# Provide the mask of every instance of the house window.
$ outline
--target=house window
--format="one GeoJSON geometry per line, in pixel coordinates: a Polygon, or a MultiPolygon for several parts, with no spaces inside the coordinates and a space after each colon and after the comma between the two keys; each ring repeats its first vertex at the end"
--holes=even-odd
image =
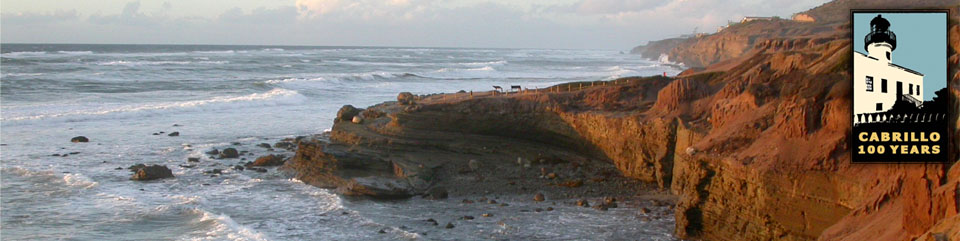
{"type": "Polygon", "coordinates": [[[891,60],[891,54],[888,50],[886,53],[886,56],[887,60],[891,60]]]}
{"type": "Polygon", "coordinates": [[[877,103],[876,105],[876,109],[877,111],[881,111],[883,110],[882,103],[877,103]]]}
{"type": "Polygon", "coordinates": [[[914,90],[914,86],[913,84],[909,84],[909,88],[908,92],[910,92],[907,94],[912,95],[913,95],[914,90]]]}
{"type": "Polygon", "coordinates": [[[917,85],[916,87],[917,91],[916,89],[916,93],[918,96],[921,92],[920,91],[920,85],[917,85]]]}
{"type": "Polygon", "coordinates": [[[886,93],[888,92],[887,87],[887,79],[882,79],[881,87],[881,91],[882,93],[886,93]]]}
{"type": "Polygon", "coordinates": [[[873,77],[869,76],[866,76],[866,91],[871,92],[873,92],[873,77]]]}

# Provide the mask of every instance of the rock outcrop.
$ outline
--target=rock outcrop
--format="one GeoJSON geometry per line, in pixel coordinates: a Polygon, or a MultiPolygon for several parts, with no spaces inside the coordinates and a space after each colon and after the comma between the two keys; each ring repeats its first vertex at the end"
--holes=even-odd
{"type": "Polygon", "coordinates": [[[285,161],[285,156],[283,155],[277,155],[272,154],[268,155],[262,156],[258,158],[253,162],[248,165],[250,166],[278,166],[282,165],[285,161]]]}
{"type": "Polygon", "coordinates": [[[145,181],[161,179],[166,178],[172,178],[174,177],[171,170],[165,166],[161,165],[154,165],[148,166],[141,164],[131,167],[131,169],[134,173],[130,179],[137,181],[145,181]]]}
{"type": "Polygon", "coordinates": [[[222,158],[239,158],[239,152],[234,148],[227,148],[222,151],[219,152],[219,157],[222,158]]]}
{"type": "MultiPolygon", "coordinates": [[[[362,123],[347,122],[362,111],[342,108],[328,141],[300,141],[296,156],[283,166],[305,182],[349,194],[393,198],[422,194],[436,186],[447,186],[455,197],[457,190],[471,190],[477,181],[502,183],[500,177],[524,175],[525,161],[546,167],[578,171],[557,172],[561,178],[543,192],[554,198],[554,191],[569,188],[560,183],[605,186],[604,179],[617,177],[598,167],[610,165],[622,176],[657,184],[676,195],[676,235],[684,239],[729,240],[895,240],[958,238],[957,215],[960,204],[960,166],[953,163],[857,165],[850,162],[851,101],[850,62],[852,48],[849,26],[811,10],[812,23],[784,20],[756,21],[729,28],[718,34],[680,41],[665,54],[690,66],[700,66],[677,77],[627,78],[604,82],[569,83],[517,94],[461,93],[421,97],[414,106],[388,102],[366,108],[362,123]],[[461,175],[460,169],[484,175],[461,175]]],[[[950,93],[960,98],[960,76],[957,71],[960,36],[956,15],[950,16],[950,93]]],[[[951,116],[955,134],[960,121],[951,116]]],[[[577,205],[588,206],[585,199],[577,205]]],[[[951,108],[960,109],[955,101],[951,108]]]]}

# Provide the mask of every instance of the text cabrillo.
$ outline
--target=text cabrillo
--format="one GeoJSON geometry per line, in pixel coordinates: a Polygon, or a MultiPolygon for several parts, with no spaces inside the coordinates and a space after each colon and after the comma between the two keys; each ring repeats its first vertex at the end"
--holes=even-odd
{"type": "Polygon", "coordinates": [[[940,133],[936,132],[862,132],[858,134],[858,141],[863,142],[904,143],[912,143],[910,144],[889,144],[867,145],[861,145],[857,146],[857,154],[909,154],[932,155],[937,155],[941,153],[941,147],[939,144],[941,137],[940,133]],[[914,144],[916,143],[930,143],[928,144],[914,144]]]}

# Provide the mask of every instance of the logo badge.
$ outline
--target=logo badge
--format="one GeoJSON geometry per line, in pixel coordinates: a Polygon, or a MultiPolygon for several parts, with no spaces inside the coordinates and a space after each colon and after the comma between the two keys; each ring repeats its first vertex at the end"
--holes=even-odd
{"type": "Polygon", "coordinates": [[[947,88],[947,10],[900,11],[878,10],[852,10],[853,50],[853,152],[852,161],[856,163],[900,163],[947,162],[948,142],[948,106],[949,92],[947,88]]]}

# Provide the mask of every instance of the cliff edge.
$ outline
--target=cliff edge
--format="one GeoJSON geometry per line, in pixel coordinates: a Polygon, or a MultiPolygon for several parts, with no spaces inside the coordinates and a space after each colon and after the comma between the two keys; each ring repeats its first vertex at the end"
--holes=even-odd
{"type": "MultiPolygon", "coordinates": [[[[906,164],[852,164],[850,160],[851,56],[850,25],[839,21],[801,22],[776,20],[751,23],[703,39],[683,40],[667,54],[692,66],[702,66],[674,78],[652,77],[566,84],[502,95],[491,92],[417,96],[401,94],[397,100],[361,109],[345,106],[339,114],[328,141],[301,142],[296,156],[284,166],[309,184],[339,189],[344,193],[390,198],[427,194],[439,186],[456,194],[504,190],[523,194],[539,190],[556,196],[574,196],[588,193],[579,187],[601,190],[593,195],[621,195],[664,188],[674,195],[663,199],[675,201],[676,233],[681,238],[712,240],[960,240],[960,165],[954,163],[906,164]],[[529,178],[554,172],[553,179],[529,178]]],[[[952,6],[949,31],[949,87],[954,100],[960,98],[960,30],[956,2],[937,2],[929,6],[952,6]]],[[[960,125],[955,112],[950,121],[955,136],[960,125]]],[[[817,19],[823,9],[809,13],[817,19]]],[[[960,109],[955,100],[949,108],[960,109]]],[[[960,149],[955,138],[952,147],[960,149]]]]}

